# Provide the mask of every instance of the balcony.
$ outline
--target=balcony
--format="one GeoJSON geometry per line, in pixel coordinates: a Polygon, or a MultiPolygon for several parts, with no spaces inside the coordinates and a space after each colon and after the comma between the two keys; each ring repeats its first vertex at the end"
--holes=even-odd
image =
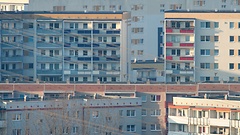
{"type": "Polygon", "coordinates": [[[168,122],[171,123],[185,124],[188,124],[188,117],[174,116],[168,116],[168,122]]]}
{"type": "Polygon", "coordinates": [[[2,35],[21,35],[22,33],[22,31],[17,29],[2,29],[1,33],[2,31],[2,35]]]}
{"type": "Polygon", "coordinates": [[[193,61],[194,59],[194,57],[192,56],[183,56],[179,58],[180,60],[189,61],[193,61]]]}
{"type": "Polygon", "coordinates": [[[64,75],[91,75],[92,73],[92,71],[88,70],[64,70],[64,75]]]}
{"type": "Polygon", "coordinates": [[[23,60],[23,56],[21,55],[15,55],[17,56],[7,57],[1,57],[2,62],[22,62],[23,60]]]}
{"type": "Polygon", "coordinates": [[[180,43],[180,47],[194,47],[194,43],[180,43]]]}
{"type": "Polygon", "coordinates": [[[172,33],[173,31],[173,29],[169,28],[167,28],[166,31],[166,33],[172,33]]]}
{"type": "Polygon", "coordinates": [[[37,62],[41,62],[45,63],[46,62],[52,62],[56,63],[57,62],[61,62],[62,61],[62,57],[60,56],[56,57],[58,56],[50,57],[52,56],[37,56],[37,62]]]}
{"type": "Polygon", "coordinates": [[[194,29],[182,29],[181,28],[180,33],[194,33],[194,29]]]}
{"type": "Polygon", "coordinates": [[[120,34],[120,30],[106,30],[106,34],[120,34]]]}
{"type": "Polygon", "coordinates": [[[231,123],[232,123],[232,127],[239,128],[240,128],[240,120],[232,120],[231,123]]]}
{"type": "Polygon", "coordinates": [[[49,42],[38,42],[37,44],[37,48],[44,48],[48,49],[49,47],[49,49],[54,48],[62,48],[62,43],[60,42],[53,43],[49,42]]]}
{"type": "Polygon", "coordinates": [[[0,120],[0,128],[2,128],[7,127],[7,123],[6,120],[0,120]]]}
{"type": "Polygon", "coordinates": [[[196,125],[208,125],[209,123],[209,119],[207,118],[189,118],[189,124],[196,125]]]}
{"type": "Polygon", "coordinates": [[[173,60],[173,56],[166,56],[166,60],[173,60]]]}
{"type": "Polygon", "coordinates": [[[166,45],[168,48],[169,46],[172,47],[173,45],[173,43],[171,42],[167,42],[166,45]]]}
{"type": "Polygon", "coordinates": [[[62,70],[55,70],[51,69],[53,70],[37,70],[37,74],[46,75],[61,75],[62,74],[62,70]]]}
{"type": "Polygon", "coordinates": [[[41,28],[37,29],[37,34],[40,35],[61,35],[62,33],[62,29],[46,29],[41,28]]]}
{"type": "Polygon", "coordinates": [[[218,119],[210,118],[209,120],[209,124],[212,126],[217,126],[228,127],[231,125],[229,124],[230,120],[228,119],[218,119]]]}
{"type": "Polygon", "coordinates": [[[191,133],[187,132],[175,131],[168,131],[168,135],[189,135],[191,133]]]}

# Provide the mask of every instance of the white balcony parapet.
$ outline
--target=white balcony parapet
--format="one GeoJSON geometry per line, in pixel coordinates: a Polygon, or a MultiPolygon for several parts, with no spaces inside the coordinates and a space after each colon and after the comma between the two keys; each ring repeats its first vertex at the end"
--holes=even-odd
{"type": "Polygon", "coordinates": [[[216,126],[229,127],[230,125],[230,120],[226,119],[216,119],[210,118],[209,121],[210,126],[216,126]]]}
{"type": "Polygon", "coordinates": [[[171,123],[185,124],[188,124],[188,118],[187,117],[177,116],[168,116],[168,122],[171,123]]]}
{"type": "Polygon", "coordinates": [[[185,132],[177,131],[168,131],[168,135],[189,135],[189,132],[185,132]]]}

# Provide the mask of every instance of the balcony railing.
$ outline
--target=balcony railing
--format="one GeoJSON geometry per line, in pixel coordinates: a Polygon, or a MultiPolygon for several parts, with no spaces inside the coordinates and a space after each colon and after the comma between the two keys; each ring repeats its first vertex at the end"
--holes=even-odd
{"type": "Polygon", "coordinates": [[[190,56],[182,56],[184,57],[180,57],[180,60],[193,61],[194,59],[194,57],[190,56]]]}

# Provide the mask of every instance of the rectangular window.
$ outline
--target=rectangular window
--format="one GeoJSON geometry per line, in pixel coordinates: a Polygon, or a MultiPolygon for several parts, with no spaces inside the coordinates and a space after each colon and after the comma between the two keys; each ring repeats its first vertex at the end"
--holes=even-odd
{"type": "Polygon", "coordinates": [[[116,42],[116,37],[112,37],[112,42],[116,42]]]}
{"type": "Polygon", "coordinates": [[[83,64],[83,69],[86,69],[84,70],[88,69],[88,64],[83,64]]]}
{"type": "Polygon", "coordinates": [[[142,109],[142,116],[146,116],[147,114],[147,110],[146,109],[142,109]]]}
{"type": "Polygon", "coordinates": [[[210,69],[210,63],[200,63],[200,68],[203,69],[210,69]]]}
{"type": "Polygon", "coordinates": [[[161,130],[160,125],[161,124],[151,124],[151,128],[150,126],[151,131],[160,131],[161,130]]]}
{"type": "Polygon", "coordinates": [[[210,49],[201,49],[200,52],[201,56],[210,56],[210,49]]]}
{"type": "Polygon", "coordinates": [[[234,22],[230,22],[229,24],[229,28],[232,29],[234,28],[234,22]]]}
{"type": "Polygon", "coordinates": [[[12,131],[12,135],[22,135],[22,132],[21,134],[22,130],[20,129],[13,129],[12,131]]]}
{"type": "Polygon", "coordinates": [[[229,77],[229,81],[234,81],[234,77],[229,77]]]}
{"type": "Polygon", "coordinates": [[[72,133],[76,134],[78,131],[78,127],[72,127],[72,133]]]}
{"type": "Polygon", "coordinates": [[[146,123],[142,123],[142,131],[146,131],[147,124],[146,123]]]}
{"type": "Polygon", "coordinates": [[[97,111],[93,111],[92,114],[93,119],[94,118],[98,118],[99,114],[99,112],[97,111]]]}
{"type": "Polygon", "coordinates": [[[21,114],[13,114],[12,120],[16,121],[20,121],[21,119],[21,114]]]}
{"type": "Polygon", "coordinates": [[[240,63],[238,63],[238,69],[240,69],[240,63]]]}
{"type": "Polygon", "coordinates": [[[219,50],[217,49],[214,50],[214,55],[217,56],[219,55],[219,50]]]}
{"type": "Polygon", "coordinates": [[[200,23],[201,27],[202,28],[210,28],[210,22],[202,22],[200,23]]]}
{"type": "Polygon", "coordinates": [[[123,125],[119,125],[119,132],[123,132],[123,125]]]}
{"type": "Polygon", "coordinates": [[[219,28],[219,22],[214,22],[214,28],[219,28]]]}
{"type": "Polygon", "coordinates": [[[132,117],[136,116],[136,111],[134,110],[127,110],[127,115],[128,117],[132,117]]]}
{"type": "Polygon", "coordinates": [[[234,36],[230,36],[229,39],[230,42],[234,42],[234,36]]]}
{"type": "Polygon", "coordinates": [[[145,95],[140,96],[142,97],[142,102],[146,102],[147,100],[147,96],[145,95]]]}
{"type": "Polygon", "coordinates": [[[116,23],[112,23],[112,29],[116,29],[116,23]]]}
{"type": "Polygon", "coordinates": [[[232,56],[234,55],[234,50],[232,49],[229,50],[229,55],[232,56]]]}
{"type": "Polygon", "coordinates": [[[219,36],[214,36],[214,41],[217,42],[219,41],[219,36]]]}
{"type": "Polygon", "coordinates": [[[214,63],[214,68],[216,71],[219,67],[219,64],[218,63],[214,63]]]}
{"type": "Polygon", "coordinates": [[[123,110],[119,110],[119,115],[122,116],[123,116],[123,110]]]}
{"type": "Polygon", "coordinates": [[[136,130],[136,129],[135,125],[127,125],[127,131],[130,132],[135,132],[136,130]]]}
{"type": "Polygon", "coordinates": [[[201,35],[200,40],[204,42],[209,42],[210,40],[210,36],[202,36],[201,35]]]}
{"type": "Polygon", "coordinates": [[[238,42],[240,42],[240,36],[238,36],[238,42]]]}
{"type": "Polygon", "coordinates": [[[151,95],[151,102],[157,102],[161,101],[161,96],[159,95],[151,95]]]}
{"type": "Polygon", "coordinates": [[[150,115],[153,116],[160,116],[161,114],[161,110],[151,110],[151,111],[150,115]]]}
{"type": "Polygon", "coordinates": [[[229,69],[232,70],[234,69],[234,63],[229,63],[229,69]]]}

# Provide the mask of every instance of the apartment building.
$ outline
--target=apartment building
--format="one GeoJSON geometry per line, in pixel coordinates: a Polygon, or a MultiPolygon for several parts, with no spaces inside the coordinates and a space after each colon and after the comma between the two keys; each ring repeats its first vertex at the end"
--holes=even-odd
{"type": "MultiPolygon", "coordinates": [[[[166,58],[167,52],[165,52],[166,40],[164,37],[165,32],[164,27],[164,12],[170,10],[187,10],[192,11],[197,10],[201,10],[234,11],[238,11],[240,8],[240,4],[238,0],[213,0],[209,1],[203,0],[171,0],[165,1],[153,0],[150,2],[147,0],[126,0],[122,1],[104,0],[97,1],[81,0],[81,4],[74,4],[80,2],[76,0],[71,1],[72,4],[65,0],[54,0],[50,3],[39,0],[31,0],[29,4],[29,10],[32,11],[85,11],[127,11],[131,12],[131,39],[130,43],[131,47],[131,54],[132,65],[139,61],[139,63],[146,63],[141,65],[142,67],[138,66],[137,70],[132,69],[136,71],[131,72],[131,76],[137,76],[129,80],[134,81],[138,80],[141,81],[140,77],[144,78],[143,80],[149,80],[158,82],[181,81],[199,81],[199,79],[195,79],[195,71],[190,68],[195,66],[193,60],[188,60],[180,64],[181,66],[176,72],[173,76],[169,75],[172,71],[166,66],[167,71],[166,75],[161,73],[158,68],[155,68],[155,64],[151,62],[161,59],[166,58]],[[144,68],[146,64],[150,66],[149,69],[144,68]],[[163,77],[166,79],[158,79],[163,77]],[[185,69],[185,63],[187,64],[185,69]],[[179,75],[180,71],[182,73],[179,75]]],[[[193,48],[189,47],[188,48],[184,48],[189,49],[194,53],[193,48]]],[[[174,67],[179,67],[179,64],[174,67]]],[[[193,34],[189,34],[193,37],[193,34]]]]}
{"type": "Polygon", "coordinates": [[[220,97],[213,97],[205,96],[205,98],[191,98],[173,97],[173,104],[168,106],[168,123],[169,135],[173,135],[178,134],[178,135],[199,134],[211,134],[236,135],[240,135],[240,127],[239,122],[240,118],[239,103],[239,97],[226,97],[222,99],[217,99],[220,97]]]}
{"type": "Polygon", "coordinates": [[[176,81],[176,78],[172,78],[167,76],[173,76],[173,73],[181,82],[194,81],[198,82],[209,81],[239,81],[240,75],[239,68],[240,70],[239,57],[239,49],[237,45],[239,44],[238,40],[239,36],[239,17],[240,13],[236,11],[204,11],[206,12],[198,11],[180,11],[172,12],[170,11],[165,13],[166,21],[166,45],[165,49],[166,53],[166,82],[176,81]],[[186,74],[191,77],[186,78],[186,74]],[[188,29],[184,31],[183,29],[188,29]]]}
{"type": "Polygon", "coordinates": [[[29,2],[29,0],[0,0],[0,10],[3,11],[19,11],[26,10],[27,6],[29,2]]]}
{"type": "Polygon", "coordinates": [[[124,98],[92,96],[85,96],[83,95],[79,97],[68,97],[68,99],[45,99],[40,101],[39,98],[31,98],[25,97],[25,101],[17,101],[17,98],[14,98],[1,101],[1,124],[0,133],[3,135],[7,135],[12,134],[16,135],[35,134],[50,134],[54,135],[63,134],[68,134],[72,135],[77,134],[85,134],[94,135],[96,134],[109,135],[121,133],[126,135],[134,133],[135,134],[141,134],[142,121],[141,108],[141,98],[124,98]]]}
{"type": "Polygon", "coordinates": [[[2,12],[0,21],[2,27],[0,35],[1,37],[1,57],[0,59],[1,69],[0,77],[2,82],[7,79],[10,81],[30,81],[35,80],[51,82],[56,81],[87,82],[95,82],[98,80],[105,82],[125,82],[129,80],[130,64],[129,54],[130,50],[128,45],[129,39],[129,22],[130,14],[126,12],[66,12],[62,13],[48,12],[2,12]]]}

